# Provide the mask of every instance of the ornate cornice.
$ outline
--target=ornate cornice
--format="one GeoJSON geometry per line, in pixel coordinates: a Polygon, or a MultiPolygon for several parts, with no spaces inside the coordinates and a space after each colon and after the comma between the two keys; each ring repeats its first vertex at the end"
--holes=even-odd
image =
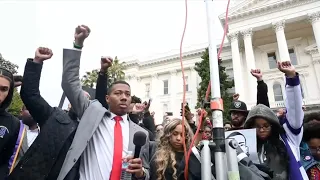
{"type": "Polygon", "coordinates": [[[158,74],[156,73],[155,73],[151,75],[153,77],[151,78],[157,79],[158,78],[158,74]]]}
{"type": "Polygon", "coordinates": [[[231,42],[237,41],[239,38],[239,32],[237,31],[238,32],[233,32],[228,34],[228,38],[229,38],[231,42]]]}
{"type": "Polygon", "coordinates": [[[318,60],[314,60],[313,59],[312,64],[316,65],[314,64],[320,64],[320,59],[316,59],[318,60]]]}
{"type": "Polygon", "coordinates": [[[313,13],[309,14],[308,15],[308,19],[312,24],[316,22],[320,21],[320,11],[316,12],[313,13]]]}
{"type": "MultiPolygon", "coordinates": [[[[146,60],[140,61],[136,59],[131,61],[126,61],[124,65],[125,68],[138,67],[136,68],[142,67],[149,66],[166,63],[170,62],[174,62],[179,61],[180,57],[180,54],[175,52],[173,53],[166,53],[161,57],[160,55],[160,58],[146,60]]],[[[188,58],[197,58],[201,57],[208,45],[207,44],[205,45],[201,45],[199,49],[199,46],[198,46],[193,49],[192,48],[194,47],[188,47],[189,51],[185,50],[183,53],[183,59],[188,58]]],[[[230,43],[225,43],[223,46],[224,49],[226,49],[230,48],[230,43]]],[[[220,45],[216,45],[217,51],[220,47],[220,45]]]]}
{"type": "Polygon", "coordinates": [[[241,33],[242,37],[243,35],[243,38],[248,38],[252,37],[253,33],[252,28],[248,28],[250,29],[242,30],[241,33]]]}
{"type": "MultiPolygon", "coordinates": [[[[258,4],[259,0],[248,0],[235,6],[234,10],[232,9],[228,12],[232,12],[228,15],[229,21],[244,19],[250,17],[257,16],[261,16],[263,15],[281,11],[281,10],[288,9],[296,7],[313,2],[319,1],[317,0],[280,0],[277,2],[272,3],[268,4],[262,4],[262,5],[258,7],[254,7],[257,2],[258,4]]],[[[220,15],[219,14],[219,18],[223,26],[224,26],[225,20],[225,13],[224,13],[220,15]]]]}
{"type": "Polygon", "coordinates": [[[177,72],[179,71],[175,70],[171,70],[170,73],[172,75],[177,75],[177,72]]]}
{"type": "Polygon", "coordinates": [[[275,31],[275,32],[284,30],[285,26],[285,20],[282,20],[272,23],[272,26],[275,31]]]}

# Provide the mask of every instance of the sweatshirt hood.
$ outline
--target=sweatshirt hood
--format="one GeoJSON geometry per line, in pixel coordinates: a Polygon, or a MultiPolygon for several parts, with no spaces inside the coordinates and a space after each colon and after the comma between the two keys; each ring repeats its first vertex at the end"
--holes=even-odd
{"type": "Polygon", "coordinates": [[[260,118],[262,118],[269,122],[269,123],[278,127],[279,128],[281,128],[281,126],[279,122],[278,118],[274,112],[268,107],[262,104],[260,104],[252,108],[249,112],[244,125],[245,128],[251,128],[253,125],[255,119],[259,117],[260,118]]]}
{"type": "Polygon", "coordinates": [[[10,105],[12,101],[14,89],[14,81],[13,74],[9,71],[6,69],[0,67],[0,77],[5,78],[10,82],[10,88],[7,96],[0,106],[0,112],[5,111],[10,105]]]}

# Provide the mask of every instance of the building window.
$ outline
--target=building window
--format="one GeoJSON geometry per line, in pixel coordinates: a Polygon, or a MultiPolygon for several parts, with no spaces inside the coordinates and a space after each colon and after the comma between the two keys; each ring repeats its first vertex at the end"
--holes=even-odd
{"type": "Polygon", "coordinates": [[[277,68],[277,60],[276,53],[274,52],[266,54],[268,55],[268,60],[270,70],[271,69],[277,68]]]}
{"type": "Polygon", "coordinates": [[[295,52],[293,48],[292,48],[288,50],[290,58],[290,60],[292,65],[297,65],[298,64],[297,61],[297,57],[295,52]]]}
{"type": "Polygon", "coordinates": [[[186,84],[185,85],[186,91],[189,91],[188,86],[189,88],[188,83],[188,76],[185,76],[185,80],[186,84]]]}
{"type": "Polygon", "coordinates": [[[164,95],[168,94],[168,93],[169,85],[168,87],[169,83],[168,85],[168,80],[163,80],[163,87],[164,95]]]}
{"type": "Polygon", "coordinates": [[[145,97],[149,98],[150,96],[150,83],[146,83],[145,86],[145,97]]]}
{"type": "Polygon", "coordinates": [[[276,82],[275,84],[274,82],[273,89],[274,93],[274,97],[275,101],[283,101],[283,98],[282,87],[280,83],[276,82]]]}

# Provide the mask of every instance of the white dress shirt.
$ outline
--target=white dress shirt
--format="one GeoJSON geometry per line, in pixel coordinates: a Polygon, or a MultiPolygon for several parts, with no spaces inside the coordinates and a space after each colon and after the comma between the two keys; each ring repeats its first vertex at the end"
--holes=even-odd
{"type": "MultiPolygon", "coordinates": [[[[89,142],[81,158],[80,167],[80,180],[109,180],[112,168],[113,161],[114,147],[114,133],[115,119],[114,121],[115,114],[111,113],[111,117],[104,116],[103,120],[101,121],[89,142]]],[[[129,123],[127,115],[120,116],[124,119],[120,122],[122,128],[123,144],[123,158],[127,155],[128,151],[129,139],[129,123]]]]}
{"type": "Polygon", "coordinates": [[[39,126],[35,129],[34,130],[30,130],[29,126],[25,125],[26,130],[27,134],[28,147],[30,147],[34,141],[37,137],[40,132],[40,128],[39,126]]]}

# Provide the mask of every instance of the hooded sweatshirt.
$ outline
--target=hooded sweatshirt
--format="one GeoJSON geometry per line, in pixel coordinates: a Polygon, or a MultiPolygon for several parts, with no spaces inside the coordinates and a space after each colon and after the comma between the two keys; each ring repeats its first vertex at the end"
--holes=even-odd
{"type": "Polygon", "coordinates": [[[11,103],[13,95],[14,86],[14,82],[12,73],[5,69],[1,68],[0,69],[0,77],[6,78],[6,79],[10,81],[10,88],[8,94],[6,98],[0,106],[0,179],[4,179],[7,175],[9,171],[9,161],[14,151],[15,146],[17,138],[18,138],[20,127],[20,123],[18,119],[14,116],[7,112],[6,109],[8,108],[11,103]]]}
{"type": "Polygon", "coordinates": [[[251,128],[256,117],[261,117],[268,121],[272,126],[271,136],[266,142],[258,142],[258,155],[261,163],[265,164],[274,171],[274,175],[273,179],[280,180],[290,179],[291,180],[307,180],[308,177],[300,162],[300,151],[299,146],[302,139],[303,131],[303,126],[302,128],[304,114],[302,108],[302,97],[300,83],[298,73],[297,76],[293,78],[286,77],[286,99],[285,104],[287,112],[283,118],[279,119],[269,107],[260,104],[254,107],[249,113],[245,123],[245,128],[251,128]],[[281,152],[275,150],[275,145],[278,147],[284,147],[286,152],[281,152]],[[271,138],[278,138],[282,141],[274,141],[270,141],[271,138]]]}

